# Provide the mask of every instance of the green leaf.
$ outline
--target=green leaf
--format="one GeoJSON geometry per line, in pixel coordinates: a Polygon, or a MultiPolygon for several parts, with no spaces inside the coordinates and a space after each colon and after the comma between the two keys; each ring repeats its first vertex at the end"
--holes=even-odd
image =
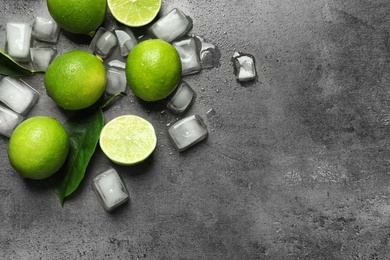
{"type": "Polygon", "coordinates": [[[19,64],[8,55],[5,53],[0,49],[0,73],[1,75],[10,76],[23,76],[30,75],[36,73],[43,73],[43,71],[31,70],[26,68],[19,64]]]}
{"type": "Polygon", "coordinates": [[[109,97],[100,104],[80,112],[80,113],[70,118],[64,125],[64,127],[69,135],[70,145],[69,155],[66,162],[59,172],[59,178],[56,183],[55,190],[62,206],[63,206],[65,198],[73,193],[79,186],[85,175],[90,160],[94,153],[99,140],[100,134],[104,124],[103,108],[107,108],[114,100],[116,97],[126,95],[123,93],[118,93],[109,97]]]}
{"type": "Polygon", "coordinates": [[[73,193],[78,187],[85,175],[86,170],[91,158],[95,151],[104,122],[103,113],[101,107],[85,114],[81,114],[73,117],[64,124],[64,127],[68,133],[70,141],[70,148],[68,158],[62,170],[62,177],[55,189],[62,206],[66,197],[73,193]]]}

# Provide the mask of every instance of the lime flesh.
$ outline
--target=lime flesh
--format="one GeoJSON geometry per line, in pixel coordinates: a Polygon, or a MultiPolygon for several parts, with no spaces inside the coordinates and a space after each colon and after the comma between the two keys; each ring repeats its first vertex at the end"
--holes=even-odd
{"type": "Polygon", "coordinates": [[[148,121],[138,116],[132,115],[124,115],[115,118],[107,123],[103,128],[100,137],[99,143],[102,150],[107,157],[112,161],[120,165],[132,165],[140,163],[150,156],[156,147],[157,139],[154,128],[148,121]]]}
{"type": "Polygon", "coordinates": [[[161,0],[108,0],[108,6],[111,13],[115,19],[121,23],[131,27],[140,27],[149,24],[157,15],[160,10],[161,6],[161,0]]]}

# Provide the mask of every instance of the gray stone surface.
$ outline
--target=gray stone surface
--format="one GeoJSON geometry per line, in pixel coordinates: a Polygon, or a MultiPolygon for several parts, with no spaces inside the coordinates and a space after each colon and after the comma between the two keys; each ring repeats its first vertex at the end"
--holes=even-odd
{"type": "MultiPolygon", "coordinates": [[[[175,151],[167,136],[167,125],[178,119],[160,106],[143,104],[131,94],[117,101],[105,114],[106,121],[123,114],[137,114],[151,121],[158,131],[158,146],[151,159],[136,167],[120,167],[112,164],[98,148],[81,186],[62,208],[51,187],[43,183],[23,180],[10,166],[7,156],[7,138],[0,137],[0,259],[349,259],[388,259],[390,239],[389,215],[390,147],[389,107],[390,59],[390,6],[388,0],[367,1],[345,0],[251,0],[197,0],[163,0],[162,14],[177,6],[192,18],[194,23],[193,32],[219,47],[221,54],[221,66],[184,78],[197,92],[198,97],[188,114],[200,114],[205,120],[210,132],[208,139],[182,154],[175,151]],[[92,177],[113,166],[120,174],[130,191],[131,202],[108,215],[101,207],[91,188],[92,177]],[[257,59],[258,81],[241,85],[235,79],[230,58],[235,51],[249,52],[257,59]],[[215,115],[207,117],[206,112],[215,109],[215,115]]],[[[0,0],[0,47],[4,47],[5,23],[9,21],[31,21],[36,16],[48,16],[44,0],[0,0]]],[[[69,114],[57,107],[45,93],[42,74],[24,79],[42,94],[38,103],[28,116],[51,115],[64,123],[69,114]]],[[[72,49],[88,49],[88,41],[62,32],[57,46],[59,54],[72,49]]],[[[104,26],[113,26],[112,20],[108,19],[104,26]]]]}

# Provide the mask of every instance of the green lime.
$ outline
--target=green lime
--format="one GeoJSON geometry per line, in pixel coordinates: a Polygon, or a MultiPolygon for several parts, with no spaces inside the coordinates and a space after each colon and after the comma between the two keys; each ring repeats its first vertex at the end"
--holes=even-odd
{"type": "Polygon", "coordinates": [[[108,7],[111,13],[115,19],[121,23],[131,27],[138,27],[146,25],[150,23],[157,15],[160,10],[161,6],[161,0],[108,0],[108,7]]]}
{"type": "Polygon", "coordinates": [[[44,78],[44,82],[47,93],[58,105],[68,110],[76,110],[83,109],[90,106],[100,98],[104,92],[106,85],[106,71],[101,59],[88,52],[81,50],[75,50],[63,54],[56,58],[49,66],[46,71],[44,78]]]}
{"type": "Polygon", "coordinates": [[[102,150],[109,159],[115,163],[122,165],[133,165],[141,162],[150,156],[156,147],[157,139],[154,128],[148,121],[138,116],[132,115],[125,115],[114,118],[103,127],[100,137],[99,143],[102,150]]]}
{"type": "Polygon", "coordinates": [[[180,81],[181,77],[181,62],[180,57],[176,49],[171,44],[159,39],[150,39],[139,43],[133,48],[128,57],[126,63],[126,75],[128,83],[135,95],[146,101],[155,101],[163,99],[170,95],[174,90],[180,81]]]}
{"type": "Polygon", "coordinates": [[[67,133],[59,121],[51,117],[40,116],[36,116],[23,121],[14,131],[9,140],[8,153],[9,159],[11,164],[20,175],[25,178],[40,180],[49,177],[59,170],[64,163],[67,157],[69,149],[69,139],[67,133]]]}
{"type": "Polygon", "coordinates": [[[72,33],[89,35],[92,36],[95,32],[98,27],[102,24],[105,18],[107,6],[106,0],[47,0],[47,6],[50,13],[54,20],[65,30],[72,33]]]}

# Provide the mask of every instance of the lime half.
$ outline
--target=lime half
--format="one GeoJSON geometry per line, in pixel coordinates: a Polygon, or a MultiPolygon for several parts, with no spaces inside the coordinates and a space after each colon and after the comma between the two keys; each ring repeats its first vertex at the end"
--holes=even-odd
{"type": "Polygon", "coordinates": [[[115,118],[107,123],[102,130],[99,143],[102,150],[109,159],[115,163],[122,165],[133,165],[141,162],[150,156],[156,147],[157,139],[154,128],[148,121],[138,116],[132,115],[124,115],[115,118]]]}
{"type": "Polygon", "coordinates": [[[160,10],[161,6],[161,0],[108,0],[108,6],[111,13],[115,19],[121,23],[131,27],[138,27],[146,25],[150,23],[157,15],[160,10]]]}

